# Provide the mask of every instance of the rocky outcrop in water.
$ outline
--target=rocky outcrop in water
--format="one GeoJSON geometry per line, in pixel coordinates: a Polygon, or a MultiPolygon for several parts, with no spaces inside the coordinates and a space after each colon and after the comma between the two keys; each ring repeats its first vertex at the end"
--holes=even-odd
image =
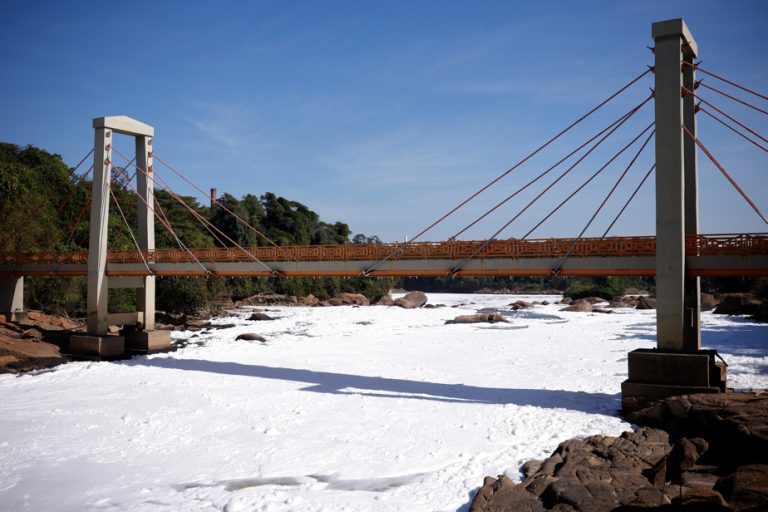
{"type": "Polygon", "coordinates": [[[768,510],[768,393],[734,393],[730,394],[704,394],[669,398],[629,415],[627,420],[642,426],[635,432],[626,432],[619,437],[592,436],[581,440],[564,441],[545,461],[530,461],[523,466],[524,480],[518,485],[506,476],[487,477],[471,504],[472,512],[529,511],[559,510],[608,511],[686,510],[695,511],[749,511],[768,510]]]}

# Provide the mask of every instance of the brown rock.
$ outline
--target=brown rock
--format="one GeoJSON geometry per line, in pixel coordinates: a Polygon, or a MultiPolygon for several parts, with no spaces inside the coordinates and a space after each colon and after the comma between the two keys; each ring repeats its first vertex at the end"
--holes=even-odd
{"type": "Polygon", "coordinates": [[[716,484],[714,489],[722,494],[730,506],[737,510],[768,510],[768,464],[754,464],[739,467],[733,472],[721,478],[716,484]]]}
{"type": "Polygon", "coordinates": [[[701,293],[700,297],[701,311],[709,311],[715,308],[720,302],[720,301],[715,298],[712,294],[701,293]]]}
{"type": "Polygon", "coordinates": [[[404,308],[408,309],[419,308],[427,303],[427,296],[423,292],[417,291],[407,293],[404,297],[399,298],[394,301],[394,305],[404,308]]]}
{"type": "Polygon", "coordinates": [[[254,312],[249,318],[248,320],[253,321],[264,321],[273,320],[276,318],[271,317],[265,313],[261,312],[254,312]]]}
{"type": "Polygon", "coordinates": [[[500,512],[509,511],[532,512],[544,512],[545,508],[539,500],[520,486],[516,485],[506,475],[501,475],[496,481],[491,477],[486,477],[483,485],[473,500],[469,510],[473,512],[500,512]]]}
{"type": "Polygon", "coordinates": [[[570,297],[563,297],[563,298],[560,302],[559,300],[559,304],[563,304],[567,305],[572,303],[573,301],[574,300],[570,297]]]}
{"type": "Polygon", "coordinates": [[[394,302],[392,298],[388,293],[377,300],[374,304],[375,305],[386,306],[390,306],[394,305],[394,302]]]}
{"type": "Polygon", "coordinates": [[[332,297],[334,298],[330,298],[326,301],[327,305],[332,306],[340,306],[344,305],[344,301],[341,298],[337,297],[332,297]]]}
{"type": "Polygon", "coordinates": [[[715,314],[738,315],[753,315],[758,314],[761,302],[750,294],[746,293],[735,293],[731,294],[725,294],[720,297],[721,301],[714,311],[715,314]]]}
{"type": "Polygon", "coordinates": [[[351,305],[366,306],[370,304],[368,298],[361,294],[351,293],[340,293],[337,297],[342,300],[343,304],[347,305],[351,305]]]}
{"type": "Polygon", "coordinates": [[[266,342],[266,339],[262,336],[256,333],[244,333],[237,336],[235,340],[242,340],[255,341],[266,342]]]}
{"type": "Polygon", "coordinates": [[[642,297],[637,301],[636,309],[643,310],[656,309],[656,299],[648,297],[642,297]]]}
{"type": "Polygon", "coordinates": [[[303,299],[303,302],[305,306],[316,306],[320,301],[317,297],[312,294],[310,294],[303,299]]]}
{"type": "Polygon", "coordinates": [[[560,311],[575,312],[592,312],[593,308],[592,304],[588,301],[582,299],[578,299],[580,300],[575,301],[569,306],[560,310],[560,311]]]}
{"type": "Polygon", "coordinates": [[[459,324],[480,323],[485,322],[489,323],[504,322],[508,322],[502,315],[490,313],[492,314],[460,315],[451,320],[446,321],[445,324],[459,324]]]}

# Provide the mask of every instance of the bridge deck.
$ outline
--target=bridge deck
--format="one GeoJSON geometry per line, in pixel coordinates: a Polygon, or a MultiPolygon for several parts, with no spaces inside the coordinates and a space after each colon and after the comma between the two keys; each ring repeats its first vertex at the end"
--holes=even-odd
{"type": "MultiPolygon", "coordinates": [[[[603,238],[518,240],[495,240],[484,246],[482,241],[458,241],[413,243],[403,247],[368,275],[375,276],[433,276],[450,275],[452,270],[464,263],[457,276],[549,275],[553,268],[561,267],[561,275],[634,275],[651,276],[655,274],[655,236],[603,238]],[[477,249],[482,249],[470,260],[465,262],[477,249]]],[[[161,249],[143,254],[153,275],[202,275],[208,273],[225,276],[357,276],[401,247],[397,244],[344,244],[337,245],[262,247],[248,248],[248,254],[239,249],[227,248],[192,249],[192,254],[185,251],[161,249]]],[[[768,275],[768,234],[701,235],[688,237],[686,243],[687,272],[692,275],[768,275]]],[[[20,253],[0,255],[0,275],[86,275],[88,252],[70,253],[20,253]]],[[[107,274],[114,276],[134,276],[150,274],[138,251],[109,252],[107,274]]]]}

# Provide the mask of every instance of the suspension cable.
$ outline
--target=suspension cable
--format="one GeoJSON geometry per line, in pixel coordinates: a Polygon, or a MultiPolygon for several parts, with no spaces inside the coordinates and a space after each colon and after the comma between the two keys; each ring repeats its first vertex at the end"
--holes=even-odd
{"type": "MultiPolygon", "coordinates": [[[[237,220],[268,242],[273,246],[277,247],[279,245],[239,216],[233,212],[224,205],[216,198],[213,202],[235,218],[237,220]]],[[[153,154],[153,158],[159,162],[193,187],[205,196],[207,194],[194,183],[179,171],[168,164],[159,157],[153,154]]]]}
{"type": "MultiPolygon", "coordinates": [[[[276,272],[227,235],[220,229],[197,212],[174,192],[160,175],[155,170],[154,177],[138,166],[133,164],[139,172],[142,172],[153,185],[157,183],[155,177],[160,180],[160,187],[167,192],[178,202],[183,205],[186,209],[192,213],[195,218],[205,226],[207,224],[217,231],[245,254],[259,264],[266,268],[268,272],[275,274],[276,272]]],[[[112,149],[125,159],[126,157],[115,148],[112,149]]]]}
{"type": "Polygon", "coordinates": [[[617,124],[629,116],[633,114],[637,107],[641,107],[653,98],[650,95],[646,100],[635,107],[616,120],[556,163],[521,187],[516,190],[472,222],[448,239],[453,241],[466,231],[475,225],[500,207],[535,183],[540,179],[560,165],[617,124]]]}
{"type": "Polygon", "coordinates": [[[573,251],[578,243],[583,237],[602,209],[623,180],[629,171],[635,163],[655,133],[655,130],[653,130],[626,167],[613,186],[574,241],[572,243],[560,261],[555,266],[552,270],[553,275],[558,274],[573,251]]]}
{"type": "Polygon", "coordinates": [[[767,148],[751,138],[720,118],[710,112],[699,104],[698,109],[729,129],[756,146],[764,151],[768,152],[768,148],[767,148]]]}
{"type": "MultiPolygon", "coordinates": [[[[180,247],[188,253],[193,259],[203,270],[205,274],[210,274],[210,272],[198,259],[194,254],[181,240],[176,234],[172,227],[168,224],[157,214],[155,210],[138,191],[133,185],[132,183],[128,182],[129,186],[133,189],[137,196],[160,221],[172,235],[176,240],[180,247]]],[[[127,161],[129,160],[113,146],[112,149],[127,161]]],[[[123,173],[125,171],[120,168],[119,172],[123,173]]]]}
{"type": "Polygon", "coordinates": [[[768,111],[762,109],[752,104],[734,96],[726,92],[711,86],[703,82],[697,82],[700,86],[711,90],[719,94],[739,103],[755,110],[761,113],[768,115],[768,111]]]}
{"type": "Polygon", "coordinates": [[[111,185],[108,187],[111,196],[115,204],[126,227],[133,242],[137,249],[146,268],[149,273],[149,275],[153,275],[151,268],[150,268],[142,250],[138,243],[122,209],[119,203],[111,185]]]}
{"type": "Polygon", "coordinates": [[[366,275],[380,265],[402,250],[409,244],[418,239],[475,198],[489,188],[533,157],[569,131],[637,82],[649,73],[653,71],[654,67],[649,67],[648,69],[633,79],[585,114],[555,135],[542,145],[488,183],[427,227],[411,238],[394,249],[384,258],[362,272],[362,275],[366,275]]]}
{"type": "Polygon", "coordinates": [[[728,180],[731,184],[749,204],[762,220],[768,225],[768,220],[756,205],[729,174],[700,140],[688,130],[688,128],[683,125],[683,129],[688,135],[702,150],[712,162],[728,180]]]}
{"type": "Polygon", "coordinates": [[[605,238],[610,230],[615,224],[617,222],[628,206],[642,187],[650,175],[656,167],[655,162],[650,168],[645,175],[621,209],[600,238],[601,240],[605,238]]]}
{"type": "Polygon", "coordinates": [[[703,103],[711,107],[719,113],[748,131],[752,134],[758,137],[765,142],[768,143],[768,139],[764,137],[744,124],[735,119],[731,116],[726,113],[710,102],[704,99],[699,96],[694,92],[684,87],[683,88],[684,93],[692,95],[703,103]]]}
{"type": "MultiPolygon", "coordinates": [[[[582,190],[595,178],[607,168],[622,154],[643,136],[655,123],[651,122],[645,129],[615,154],[601,167],[596,171],[575,190],[551,211],[538,223],[523,236],[522,240],[526,239],[555,213],[563,206],[582,190]]],[[[643,143],[641,150],[644,149],[655,131],[643,143]]]]}
{"type": "Polygon", "coordinates": [[[255,262],[263,266],[269,272],[276,275],[276,272],[250,252],[239,244],[225,233],[217,226],[196,211],[189,205],[177,194],[173,191],[165,180],[155,171],[155,178],[159,179],[161,183],[161,187],[186,208],[187,208],[200,223],[210,231],[222,246],[227,246],[220,239],[213,234],[208,227],[209,226],[215,230],[221,235],[244,253],[255,262]]]}
{"type": "Polygon", "coordinates": [[[715,78],[731,85],[763,99],[768,101],[768,96],[764,95],[730,80],[723,77],[689,62],[683,61],[683,64],[692,67],[698,71],[699,71],[715,78]]]}
{"type": "Polygon", "coordinates": [[[626,117],[599,140],[583,155],[524,207],[492,235],[488,238],[467,257],[452,270],[452,275],[456,275],[466,263],[472,259],[478,254],[493,240],[503,231],[516,220],[546,193],[575,168],[588,156],[638,111],[644,103],[632,110],[632,115],[626,117]]]}

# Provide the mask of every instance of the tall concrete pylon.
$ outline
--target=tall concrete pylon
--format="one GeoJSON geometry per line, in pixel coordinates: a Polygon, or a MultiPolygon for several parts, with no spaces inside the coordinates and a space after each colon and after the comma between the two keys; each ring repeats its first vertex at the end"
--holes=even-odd
{"type": "Polygon", "coordinates": [[[655,65],[656,191],[656,285],[657,307],[657,350],[635,350],[628,356],[629,378],[622,385],[622,400],[625,408],[633,408],[646,401],[674,395],[698,392],[719,392],[725,390],[725,366],[716,360],[714,351],[701,351],[699,278],[686,275],[686,235],[698,235],[698,174],[695,142],[684,133],[683,126],[696,135],[694,96],[684,94],[683,87],[693,90],[695,78],[694,62],[698,52],[697,44],[682,18],[653,23],[655,65]]]}
{"type": "Polygon", "coordinates": [[[107,272],[108,215],[109,211],[113,146],[115,133],[135,137],[138,200],[137,207],[139,249],[144,253],[150,263],[155,246],[153,202],[154,198],[152,152],[152,140],[155,128],[126,116],[97,117],[92,122],[95,131],[94,148],[94,167],[90,227],[87,296],[87,336],[71,336],[69,349],[74,353],[89,353],[101,356],[114,356],[123,354],[126,348],[137,350],[153,350],[165,348],[170,345],[170,334],[166,331],[155,331],[155,276],[149,275],[145,276],[110,278],[107,272]],[[110,288],[137,288],[137,313],[108,313],[108,297],[110,288]],[[123,330],[125,336],[107,336],[109,327],[114,324],[135,327],[123,330]]]}

